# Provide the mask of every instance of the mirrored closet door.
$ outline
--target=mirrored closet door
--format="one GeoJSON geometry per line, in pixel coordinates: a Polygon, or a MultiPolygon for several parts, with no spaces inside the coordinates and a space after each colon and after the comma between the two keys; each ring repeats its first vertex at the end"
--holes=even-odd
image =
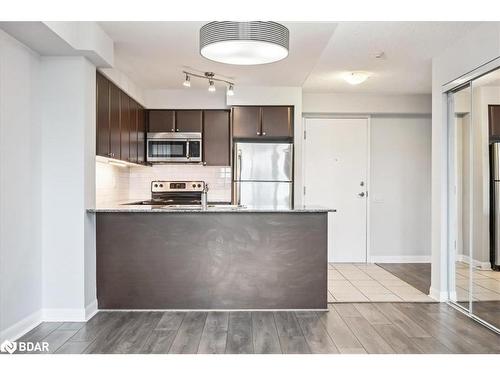
{"type": "Polygon", "coordinates": [[[484,75],[448,93],[449,145],[449,234],[449,299],[473,316],[498,329],[500,328],[500,263],[500,69],[484,75]]]}

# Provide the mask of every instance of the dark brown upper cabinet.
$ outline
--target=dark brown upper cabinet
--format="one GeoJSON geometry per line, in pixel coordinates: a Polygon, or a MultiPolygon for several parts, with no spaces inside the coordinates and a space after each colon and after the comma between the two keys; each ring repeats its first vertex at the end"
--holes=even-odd
{"type": "Polygon", "coordinates": [[[171,132],[175,131],[175,111],[171,110],[149,110],[148,113],[148,126],[149,132],[171,132]]]}
{"type": "Polygon", "coordinates": [[[490,141],[499,141],[500,139],[500,105],[488,105],[489,123],[489,129],[490,141]]]}
{"type": "Polygon", "coordinates": [[[110,145],[110,114],[109,110],[110,90],[110,82],[100,74],[97,74],[96,81],[96,87],[97,103],[96,110],[97,114],[96,119],[97,128],[96,135],[96,154],[102,156],[109,157],[111,156],[110,145]]]}
{"type": "Polygon", "coordinates": [[[109,107],[110,129],[110,157],[118,159],[121,159],[121,139],[120,116],[120,100],[121,90],[117,87],[114,84],[110,83],[110,102],[109,107]]]}
{"type": "Polygon", "coordinates": [[[203,118],[203,112],[200,110],[182,110],[180,111],[176,111],[175,116],[175,125],[176,123],[175,131],[180,132],[202,132],[203,118]]]}
{"type": "Polygon", "coordinates": [[[126,161],[130,161],[130,103],[128,95],[121,91],[120,96],[120,110],[121,148],[121,155],[120,159],[126,161]]]}
{"type": "Polygon", "coordinates": [[[138,111],[138,105],[133,99],[129,98],[129,103],[130,109],[129,107],[130,123],[130,152],[129,161],[133,163],[137,163],[138,159],[138,117],[137,119],[138,111]]]}
{"type": "Polygon", "coordinates": [[[146,160],[145,159],[145,136],[146,132],[145,111],[143,107],[139,105],[138,110],[137,117],[138,121],[137,123],[138,129],[137,162],[140,164],[144,164],[146,160]]]}
{"type": "Polygon", "coordinates": [[[271,139],[288,139],[293,137],[293,107],[287,106],[242,106],[242,107],[232,107],[233,135],[234,138],[240,138],[257,139],[262,140],[266,138],[271,139]]]}
{"type": "Polygon", "coordinates": [[[292,107],[286,106],[270,106],[270,107],[261,107],[261,134],[263,137],[282,138],[293,137],[292,107]]]}
{"type": "Polygon", "coordinates": [[[208,110],[203,112],[203,164],[210,166],[230,166],[230,112],[226,110],[208,110]]]}
{"type": "Polygon", "coordinates": [[[233,135],[234,138],[254,138],[260,136],[260,107],[232,107],[233,135]]]}
{"type": "Polygon", "coordinates": [[[96,155],[104,156],[122,160],[129,162],[145,164],[145,112],[143,107],[116,86],[103,75],[97,71],[96,78],[96,155]]]}

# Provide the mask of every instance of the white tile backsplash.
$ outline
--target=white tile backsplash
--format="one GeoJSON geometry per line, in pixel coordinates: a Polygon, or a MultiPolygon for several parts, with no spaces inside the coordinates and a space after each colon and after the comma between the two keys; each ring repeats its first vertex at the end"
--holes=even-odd
{"type": "Polygon", "coordinates": [[[96,201],[97,205],[107,202],[112,202],[128,200],[129,194],[129,168],[113,165],[106,162],[96,161],[96,201]]]}
{"type": "Polygon", "coordinates": [[[149,199],[151,196],[151,181],[156,180],[197,180],[204,181],[209,185],[208,200],[215,202],[231,202],[231,190],[232,176],[230,167],[214,167],[198,165],[176,164],[155,165],[151,167],[141,166],[120,167],[109,164],[105,162],[98,161],[96,164],[96,198],[97,204],[108,202],[149,199]]]}
{"type": "Polygon", "coordinates": [[[150,198],[151,180],[167,180],[171,181],[180,180],[196,180],[203,181],[209,185],[208,197],[208,201],[231,202],[231,186],[232,180],[230,167],[215,167],[196,165],[189,165],[183,164],[179,165],[171,164],[157,165],[150,167],[135,166],[130,168],[129,193],[129,198],[134,199],[150,198]]]}

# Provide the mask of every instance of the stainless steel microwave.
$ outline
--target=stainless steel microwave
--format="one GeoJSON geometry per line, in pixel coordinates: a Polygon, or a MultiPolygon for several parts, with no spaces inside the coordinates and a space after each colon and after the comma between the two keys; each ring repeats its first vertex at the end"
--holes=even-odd
{"type": "Polygon", "coordinates": [[[153,132],[155,133],[147,133],[147,161],[151,163],[184,162],[202,162],[202,138],[201,133],[196,132],[174,133],[167,132],[161,133],[153,132]]]}

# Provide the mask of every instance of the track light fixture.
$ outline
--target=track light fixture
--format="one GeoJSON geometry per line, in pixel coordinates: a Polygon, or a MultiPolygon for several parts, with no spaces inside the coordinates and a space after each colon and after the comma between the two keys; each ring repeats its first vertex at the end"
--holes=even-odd
{"type": "Polygon", "coordinates": [[[215,81],[225,83],[227,86],[226,94],[229,96],[234,96],[234,88],[235,84],[233,82],[223,79],[215,77],[215,73],[211,72],[205,72],[204,75],[193,73],[186,71],[182,71],[185,75],[185,81],[183,82],[183,86],[187,87],[191,86],[190,78],[193,77],[208,80],[208,85],[209,83],[208,90],[210,92],[216,92],[215,81]]]}

